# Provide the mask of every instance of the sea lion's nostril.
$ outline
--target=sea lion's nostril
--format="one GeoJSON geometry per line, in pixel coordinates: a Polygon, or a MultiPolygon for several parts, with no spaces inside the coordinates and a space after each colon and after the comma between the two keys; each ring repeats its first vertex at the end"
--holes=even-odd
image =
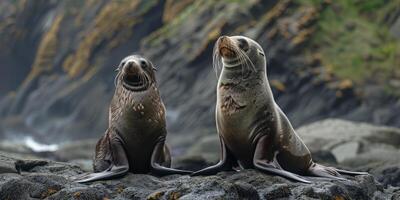
{"type": "Polygon", "coordinates": [[[130,61],[124,66],[126,66],[125,68],[128,73],[137,73],[139,70],[139,66],[136,62],[132,61],[130,61]]]}
{"type": "Polygon", "coordinates": [[[227,42],[229,40],[227,36],[221,36],[220,39],[221,43],[227,42]]]}

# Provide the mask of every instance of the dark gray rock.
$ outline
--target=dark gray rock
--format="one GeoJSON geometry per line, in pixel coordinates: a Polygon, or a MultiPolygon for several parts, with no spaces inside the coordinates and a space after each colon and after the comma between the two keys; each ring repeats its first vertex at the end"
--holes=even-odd
{"type": "Polygon", "coordinates": [[[58,149],[52,153],[53,156],[55,160],[60,161],[68,161],[80,159],[92,159],[94,155],[95,151],[95,147],[98,140],[99,139],[88,139],[86,140],[82,140],[70,142],[66,142],[66,143],[60,145],[58,149]]]}
{"type": "MultiPolygon", "coordinates": [[[[334,120],[325,120],[301,127],[298,132],[313,154],[318,154],[322,152],[328,152],[332,154],[338,165],[349,168],[361,171],[367,171],[375,176],[385,187],[392,186],[400,186],[400,130],[396,128],[380,126],[375,126],[368,124],[332,119],[334,120]]],[[[334,163],[328,160],[322,159],[322,162],[334,163]]]]}
{"type": "Polygon", "coordinates": [[[350,177],[345,181],[339,181],[320,178],[310,178],[312,184],[304,184],[290,181],[281,177],[263,174],[254,170],[243,170],[239,172],[222,172],[213,176],[195,177],[175,175],[159,177],[143,174],[130,174],[120,179],[96,182],[88,184],[71,183],[70,178],[82,173],[81,169],[75,165],[45,160],[18,160],[1,156],[0,161],[19,163],[21,174],[15,173],[0,173],[0,199],[186,199],[190,200],[197,199],[308,199],[312,198],[319,199],[391,199],[398,197],[399,187],[390,187],[386,189],[370,175],[350,177]]]}
{"type": "Polygon", "coordinates": [[[300,136],[307,145],[311,152],[327,151],[333,154],[338,163],[343,163],[345,162],[353,167],[358,165],[362,165],[373,162],[383,162],[400,161],[400,156],[399,152],[400,146],[400,129],[390,127],[376,126],[364,123],[360,123],[335,119],[329,119],[310,124],[297,129],[300,136]],[[351,163],[359,163],[357,164],[351,165],[351,163]]]}
{"type": "Polygon", "coordinates": [[[14,160],[2,155],[0,155],[0,161],[1,159],[0,166],[0,173],[17,173],[18,171],[15,165],[15,160],[14,160]]]}

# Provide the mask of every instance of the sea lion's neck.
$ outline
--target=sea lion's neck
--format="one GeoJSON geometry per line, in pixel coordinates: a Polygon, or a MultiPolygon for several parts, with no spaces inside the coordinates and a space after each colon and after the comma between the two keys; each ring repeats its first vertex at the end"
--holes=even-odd
{"type": "Polygon", "coordinates": [[[262,92],[269,95],[267,96],[272,96],[272,92],[268,82],[266,74],[264,70],[254,71],[242,71],[240,67],[238,69],[234,68],[227,68],[223,67],[222,71],[218,81],[217,92],[217,98],[222,101],[225,98],[234,96],[236,101],[245,102],[249,102],[261,95],[257,90],[264,91],[262,92]]]}
{"type": "Polygon", "coordinates": [[[242,84],[258,82],[264,82],[268,83],[267,79],[266,74],[265,72],[261,70],[255,71],[252,69],[240,65],[233,67],[225,67],[225,65],[224,65],[221,72],[219,79],[219,83],[226,84],[233,84],[237,85],[238,84],[242,84]]]}

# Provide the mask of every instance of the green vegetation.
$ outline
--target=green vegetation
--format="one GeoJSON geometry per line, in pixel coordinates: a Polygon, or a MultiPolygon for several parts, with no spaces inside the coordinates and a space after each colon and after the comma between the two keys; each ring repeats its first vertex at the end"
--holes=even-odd
{"type": "MultiPolygon", "coordinates": [[[[249,1],[243,0],[226,0],[222,1],[208,0],[204,0],[202,1],[195,1],[187,6],[178,13],[176,13],[174,19],[162,27],[154,33],[153,33],[147,38],[146,38],[144,43],[148,43],[151,46],[156,46],[165,39],[177,35],[180,30],[180,26],[186,21],[195,13],[199,12],[204,9],[213,9],[217,3],[235,3],[244,6],[250,4],[249,1]]],[[[220,13],[220,15],[224,15],[226,13],[220,13]]],[[[218,14],[215,18],[219,18],[218,14]]]]}
{"type": "MultiPolygon", "coordinates": [[[[319,18],[316,25],[317,30],[311,40],[309,50],[315,53],[320,53],[323,65],[328,68],[331,72],[340,78],[349,79],[356,83],[361,83],[372,82],[381,84],[388,88],[391,88],[388,80],[400,78],[400,40],[393,37],[389,31],[389,27],[385,19],[390,12],[396,9],[400,9],[400,1],[370,0],[366,1],[358,0],[354,1],[346,0],[337,0],[333,1],[323,1],[328,2],[328,6],[321,10],[319,18]]],[[[322,1],[318,0],[297,0],[297,2],[303,5],[308,6],[322,7],[322,1]]]]}
{"type": "Polygon", "coordinates": [[[191,13],[196,12],[196,10],[199,6],[199,4],[203,1],[197,1],[195,2],[184,9],[174,18],[174,20],[164,26],[154,33],[152,33],[149,37],[145,39],[147,41],[144,43],[150,43],[151,46],[155,46],[157,45],[165,38],[171,37],[173,35],[179,30],[178,28],[188,17],[191,13]]]}

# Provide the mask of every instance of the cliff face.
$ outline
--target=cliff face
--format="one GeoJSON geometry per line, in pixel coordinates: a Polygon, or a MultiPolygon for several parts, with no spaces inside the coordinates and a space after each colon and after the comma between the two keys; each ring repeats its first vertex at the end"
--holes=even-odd
{"type": "MultiPolygon", "coordinates": [[[[215,134],[214,119],[215,87],[217,79],[212,68],[212,46],[219,35],[245,35],[254,39],[262,45],[268,56],[268,74],[277,102],[288,115],[295,126],[328,117],[338,117],[381,124],[399,126],[400,101],[393,91],[397,91],[399,55],[398,41],[395,37],[399,18],[397,4],[391,7],[380,6],[382,29],[387,30],[389,40],[382,44],[394,42],[395,46],[382,47],[383,57],[374,58],[376,51],[365,52],[366,59],[364,63],[372,62],[377,63],[376,59],[394,58],[381,65],[390,67],[377,77],[366,75],[348,76],[339,65],[348,63],[333,62],[335,54],[330,55],[329,46],[339,49],[343,47],[332,43],[338,36],[328,34],[331,29],[326,29],[330,12],[352,13],[340,3],[327,1],[320,3],[304,0],[264,1],[255,0],[247,1],[140,0],[132,1],[22,1],[7,0],[0,2],[0,77],[0,112],[1,120],[0,135],[7,137],[30,134],[44,142],[57,142],[82,138],[97,137],[103,133],[107,125],[107,107],[113,93],[114,69],[121,59],[130,53],[139,53],[149,58],[158,68],[157,76],[161,94],[168,111],[167,118],[170,137],[178,146],[185,147],[195,139],[208,134],[215,134]],[[390,85],[385,83],[385,74],[389,74],[390,85]],[[334,37],[328,40],[320,35],[334,37]]],[[[368,12],[358,8],[364,5],[355,5],[364,21],[344,26],[358,30],[369,17],[368,12]]],[[[360,41],[375,39],[375,28],[372,34],[360,41]]],[[[343,52],[339,50],[340,60],[345,60],[343,52]]],[[[358,58],[358,54],[349,58],[358,58]]]]}

